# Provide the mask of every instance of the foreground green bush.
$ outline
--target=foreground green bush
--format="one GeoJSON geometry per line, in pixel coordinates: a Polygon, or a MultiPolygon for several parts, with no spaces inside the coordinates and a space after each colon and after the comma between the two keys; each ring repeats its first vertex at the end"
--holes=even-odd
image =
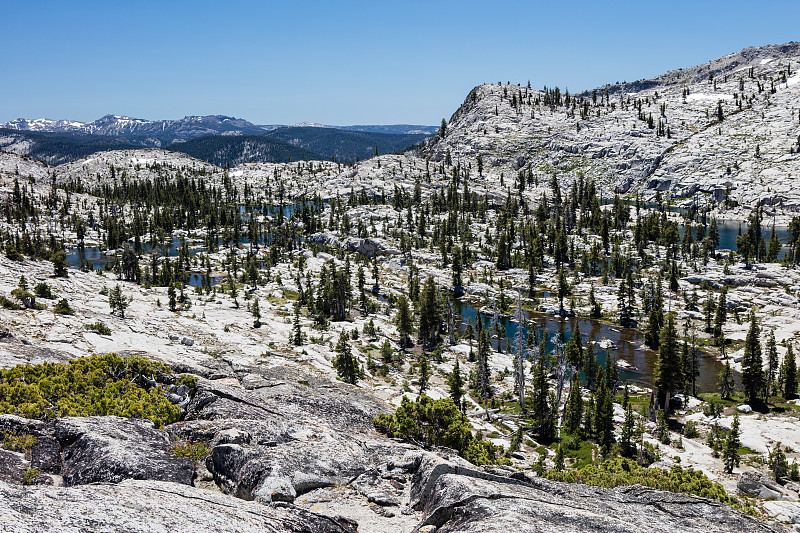
{"type": "Polygon", "coordinates": [[[434,400],[422,394],[417,401],[412,401],[404,396],[394,415],[381,414],[373,420],[377,430],[392,437],[409,439],[428,446],[443,446],[457,450],[462,457],[477,465],[503,463],[509,463],[508,459],[502,457],[502,446],[498,446],[473,435],[466,415],[458,409],[450,398],[434,400]]]}
{"type": "Polygon", "coordinates": [[[562,471],[550,470],[543,475],[549,480],[611,488],[622,486],[641,485],[665,491],[690,494],[719,501],[751,514],[757,513],[748,503],[727,494],[724,488],[719,483],[713,482],[701,471],[683,468],[677,465],[668,470],[657,468],[644,468],[631,459],[623,458],[606,459],[601,465],[590,465],[583,468],[562,471]]]}
{"type": "Polygon", "coordinates": [[[0,412],[41,419],[50,417],[108,415],[148,419],[158,427],[177,421],[180,414],[180,408],[170,403],[160,385],[151,387],[144,378],[153,379],[160,384],[174,381],[170,369],[165,365],[139,357],[121,357],[113,353],[73,360],[66,364],[46,363],[35,365],[19,365],[7,370],[0,370],[0,412]]]}

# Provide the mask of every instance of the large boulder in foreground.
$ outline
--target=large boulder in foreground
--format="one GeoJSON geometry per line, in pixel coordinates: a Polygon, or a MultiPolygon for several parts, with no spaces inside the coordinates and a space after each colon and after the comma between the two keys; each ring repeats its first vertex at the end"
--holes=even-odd
{"type": "Polygon", "coordinates": [[[167,434],[156,429],[150,421],[108,416],[91,417],[72,417],[57,419],[54,423],[55,437],[61,445],[64,455],[62,474],[65,486],[102,482],[117,482],[127,479],[146,479],[191,484],[195,473],[195,467],[190,459],[170,454],[170,444],[167,434]]]}
{"type": "Polygon", "coordinates": [[[0,531],[15,533],[48,531],[71,532],[98,531],[107,532],[148,533],[156,531],[227,533],[269,532],[310,533],[356,533],[356,523],[340,518],[333,518],[294,508],[273,507],[241,500],[222,494],[175,483],[138,480],[126,480],[116,485],[104,484],[77,487],[23,486],[0,483],[0,531]]]}
{"type": "Polygon", "coordinates": [[[711,533],[773,533],[786,531],[779,526],[765,523],[713,500],[636,486],[607,489],[583,485],[562,483],[522,476],[504,477],[501,472],[471,467],[457,460],[451,461],[423,452],[415,461],[411,503],[424,511],[424,518],[419,526],[435,526],[438,533],[503,531],[547,533],[554,532],[665,533],[680,531],[699,531],[711,533]]]}

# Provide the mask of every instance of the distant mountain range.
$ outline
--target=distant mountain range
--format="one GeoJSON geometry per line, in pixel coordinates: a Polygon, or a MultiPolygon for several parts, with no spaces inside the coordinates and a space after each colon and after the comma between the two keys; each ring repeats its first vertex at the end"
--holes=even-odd
{"type": "MultiPolygon", "coordinates": [[[[0,128],[43,133],[74,133],[118,137],[134,136],[147,139],[155,146],[159,146],[187,140],[206,135],[258,135],[288,126],[281,125],[257,125],[242,119],[221,115],[189,116],[176,120],[159,120],[155,121],[116,115],[107,115],[92,122],[82,122],[70,120],[32,119],[21,118],[0,124],[0,128]]],[[[334,126],[311,123],[301,123],[293,126],[302,127],[315,127],[372,133],[432,135],[438,129],[434,126],[406,125],[372,125],[334,126]]]]}
{"type": "Polygon", "coordinates": [[[93,122],[41,119],[17,119],[0,125],[0,149],[32,157],[53,164],[68,162],[99,151],[148,147],[180,151],[217,165],[234,165],[246,162],[281,162],[304,159],[318,159],[348,161],[367,158],[377,153],[395,152],[422,142],[438,129],[433,126],[407,125],[376,125],[330,126],[305,122],[294,126],[270,125],[255,125],[245,120],[221,115],[191,116],[182,119],[153,121],[115,115],[107,115],[93,122]]]}

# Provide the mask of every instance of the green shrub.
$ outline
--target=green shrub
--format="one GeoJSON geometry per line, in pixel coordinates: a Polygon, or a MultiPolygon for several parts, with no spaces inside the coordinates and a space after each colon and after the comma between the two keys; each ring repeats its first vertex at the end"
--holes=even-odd
{"type": "Polygon", "coordinates": [[[58,314],[69,315],[75,314],[73,310],[65,298],[61,298],[55,305],[53,311],[58,314]]]}
{"type": "Polygon", "coordinates": [[[684,427],[683,431],[683,435],[687,438],[695,438],[699,436],[697,424],[695,421],[687,421],[684,427]]]}
{"type": "Polygon", "coordinates": [[[111,329],[105,324],[99,320],[94,323],[88,323],[83,326],[88,330],[93,331],[101,335],[111,335],[111,329]]]}
{"type": "Polygon", "coordinates": [[[202,442],[178,441],[171,446],[170,453],[176,456],[190,458],[197,466],[209,455],[210,451],[207,445],[202,442]]]}
{"type": "Polygon", "coordinates": [[[141,357],[121,357],[114,353],[72,360],[68,364],[46,363],[35,365],[19,365],[6,370],[0,370],[0,413],[8,413],[31,418],[107,415],[149,419],[158,427],[177,421],[180,414],[180,408],[170,403],[160,386],[148,388],[141,376],[153,377],[159,383],[170,383],[173,378],[167,366],[141,357]]]}
{"type": "Polygon", "coordinates": [[[21,309],[21,306],[15,302],[14,302],[3,295],[0,295],[0,305],[5,309],[12,310],[16,310],[21,309]]]}
{"type": "Polygon", "coordinates": [[[40,282],[35,286],[34,291],[35,295],[40,298],[47,299],[54,299],[55,297],[50,286],[44,282],[40,282]]]}
{"type": "Polygon", "coordinates": [[[464,413],[458,409],[450,398],[434,400],[422,394],[417,401],[411,401],[405,395],[394,415],[381,414],[373,420],[375,429],[392,437],[409,439],[430,446],[442,446],[452,448],[469,461],[479,465],[483,464],[508,463],[509,461],[502,457],[502,447],[483,440],[480,435],[476,436],[472,434],[469,421],[464,413]]]}
{"type": "Polygon", "coordinates": [[[30,467],[23,470],[23,485],[32,485],[39,476],[41,472],[36,468],[30,467]]]}
{"type": "Polygon", "coordinates": [[[38,440],[34,437],[26,434],[17,434],[10,432],[0,432],[3,438],[2,447],[4,449],[20,452],[30,448],[36,444],[38,440]]]}
{"type": "Polygon", "coordinates": [[[197,376],[190,374],[182,374],[177,381],[177,385],[186,385],[190,389],[196,388],[198,380],[197,376]]]}
{"type": "Polygon", "coordinates": [[[721,484],[713,482],[701,471],[683,468],[677,465],[668,470],[657,468],[644,468],[632,460],[625,458],[612,458],[599,465],[589,465],[584,468],[561,471],[550,470],[545,473],[546,478],[555,481],[574,483],[610,488],[637,484],[665,491],[690,494],[715,500],[752,514],[757,513],[749,504],[727,494],[721,484]]]}

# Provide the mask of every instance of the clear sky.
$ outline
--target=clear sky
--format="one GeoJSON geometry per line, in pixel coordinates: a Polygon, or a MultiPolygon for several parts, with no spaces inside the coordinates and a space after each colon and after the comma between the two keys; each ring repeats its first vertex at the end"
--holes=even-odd
{"type": "Polygon", "coordinates": [[[258,124],[288,124],[304,121],[341,125],[406,123],[435,125],[455,111],[473,86],[485,82],[531,82],[535,88],[558,85],[573,92],[619,81],[652,77],[670,69],[692,66],[747,47],[800,40],[800,1],[677,0],[603,1],[402,1],[204,1],[5,1],[0,18],[0,123],[16,118],[68,118],[87,122],[109,113],[152,119],[174,119],[189,115],[221,114],[243,118],[258,124]]]}

